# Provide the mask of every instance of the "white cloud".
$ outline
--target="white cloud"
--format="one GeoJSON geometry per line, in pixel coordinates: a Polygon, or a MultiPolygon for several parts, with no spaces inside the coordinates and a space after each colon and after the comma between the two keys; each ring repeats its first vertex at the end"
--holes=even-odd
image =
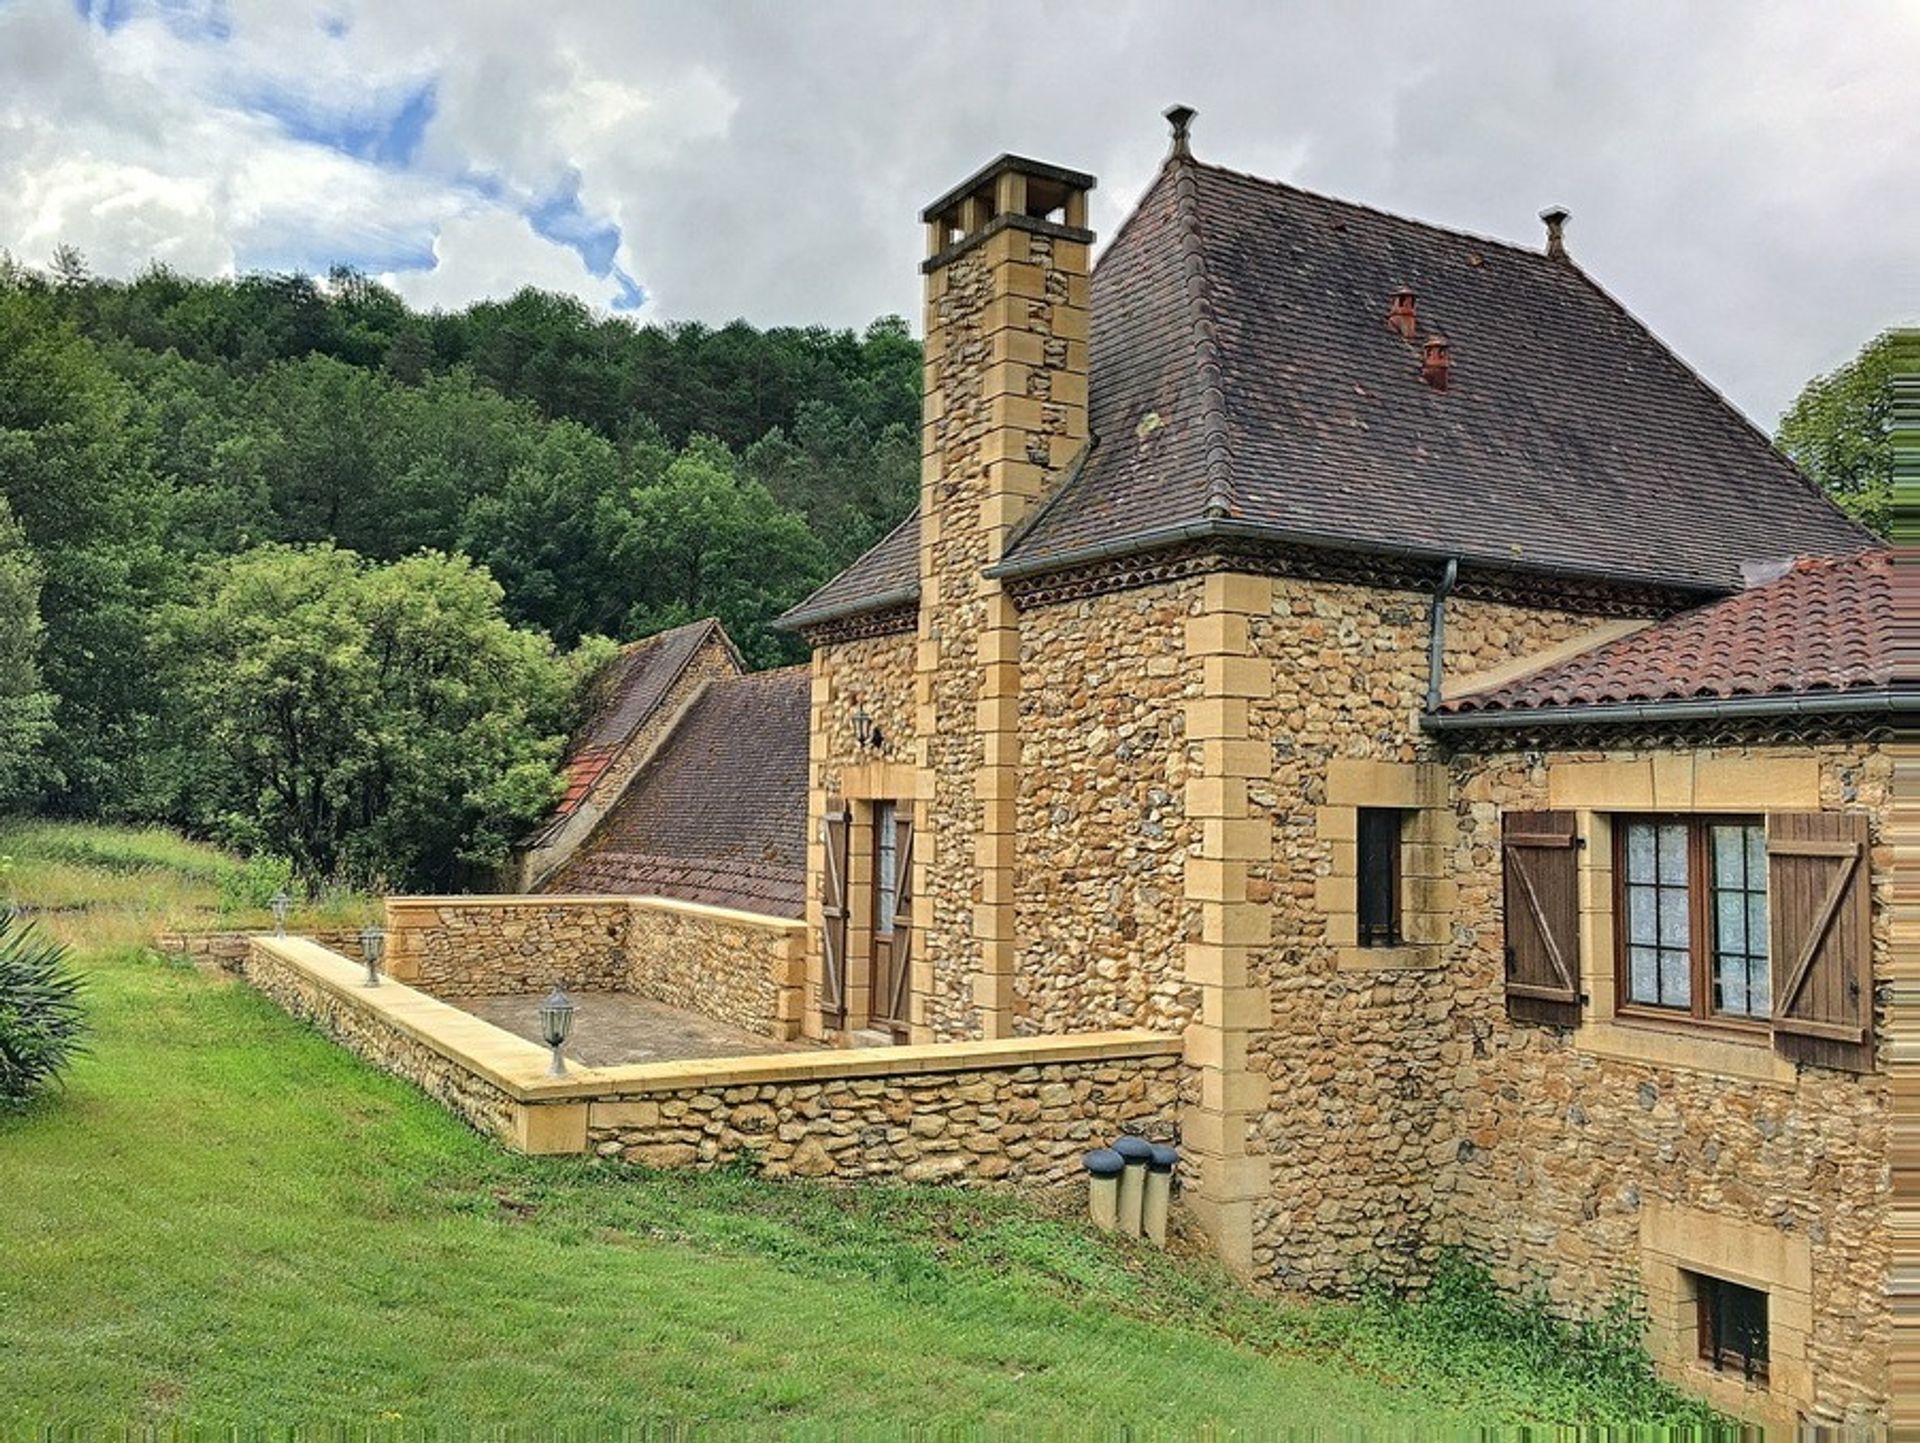
{"type": "Polygon", "coordinates": [[[538,237],[522,216],[490,209],[446,222],[433,244],[434,268],[385,273],[379,278],[413,304],[422,307],[457,308],[478,297],[506,297],[526,286],[576,295],[591,305],[605,305],[608,282],[592,275],[576,253],[538,237]]]}
{"type": "Polygon", "coordinates": [[[68,0],[0,0],[0,245],[40,260],[57,237],[82,245],[100,270],[128,270],[157,255],[194,270],[311,256],[312,262],[433,250],[435,270],[400,274],[407,294],[449,305],[532,282],[609,304],[618,278],[591,276],[569,246],[531,233],[519,213],[574,188],[586,220],[620,230],[613,261],[650,291],[649,315],[857,325],[885,310],[918,314],[918,206],[998,151],[1019,150],[1097,172],[1094,224],[1109,235],[1157,164],[1166,142],[1157,112],[1175,99],[1199,106],[1202,157],[1473,230],[1532,242],[1543,203],[1571,206],[1575,258],[1766,424],[1811,371],[1836,364],[1881,325],[1920,318],[1920,195],[1909,175],[1920,133],[1909,77],[1920,70],[1920,9],[1903,0],[1727,0],[1512,4],[1499,0],[1219,1],[1200,10],[1135,0],[981,0],[963,7],[670,3],[466,0],[457,8],[398,0],[233,0],[228,38],[211,42],[151,16],[108,31],[83,25],[68,0]],[[380,165],[297,139],[241,102],[279,96],[346,121],[380,113],[431,80],[435,113],[408,165],[380,165]]]}

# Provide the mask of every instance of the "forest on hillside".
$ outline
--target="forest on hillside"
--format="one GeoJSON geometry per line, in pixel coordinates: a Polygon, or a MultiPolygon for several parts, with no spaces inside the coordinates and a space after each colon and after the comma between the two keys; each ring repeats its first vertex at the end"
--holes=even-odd
{"type": "MultiPolygon", "coordinates": [[[[559,756],[614,643],[715,614],[759,667],[802,659],[801,646],[770,623],[904,516],[917,495],[921,348],[897,316],[851,330],[640,325],[534,289],[453,312],[421,313],[360,273],[193,279],[157,265],[127,281],[92,277],[80,255],[63,249],[43,271],[0,256],[0,810],[168,824],[256,855],[271,874],[306,883],[441,889],[482,884],[559,792],[559,756]]],[[[1780,442],[1844,507],[1884,529],[1892,482],[1885,395],[1895,347],[1891,332],[1806,389],[1782,423],[1780,442]]]]}
{"type": "Polygon", "coordinates": [[[157,266],[127,281],[92,277],[78,254],[63,250],[44,271],[0,257],[0,808],[163,822],[288,859],[308,878],[452,885],[499,859],[514,833],[548,804],[560,741],[608,644],[716,613],[758,666],[798,660],[803,650],[769,623],[904,516],[917,495],[920,347],[897,316],[864,330],[639,325],[536,290],[450,312],[421,313],[359,273],[194,279],[157,266]]]}

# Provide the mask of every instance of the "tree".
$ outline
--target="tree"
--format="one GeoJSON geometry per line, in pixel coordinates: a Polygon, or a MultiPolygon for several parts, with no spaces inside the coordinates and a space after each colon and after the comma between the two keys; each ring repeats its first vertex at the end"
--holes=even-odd
{"type": "Polygon", "coordinates": [[[781,507],[763,485],[742,476],[726,446],[711,438],[695,438],[673,462],[659,482],[633,488],[630,528],[615,556],[616,565],[639,590],[625,623],[629,635],[641,635],[708,615],[718,615],[752,664],[767,665],[795,658],[796,642],[771,629],[771,620],[818,584],[824,569],[823,549],[800,516],[781,507]]]}
{"type": "Polygon", "coordinates": [[[1781,448],[1851,515],[1882,536],[1890,535],[1893,464],[1891,433],[1890,382],[1896,366],[1896,332],[1888,331],[1868,343],[1852,361],[1807,383],[1781,421],[1777,438],[1781,448]]]}
{"type": "Polygon", "coordinates": [[[17,806],[43,777],[42,742],[51,725],[54,699],[43,687],[38,661],[43,629],[37,606],[42,574],[4,497],[0,495],[0,810],[17,806]]]}
{"type": "Polygon", "coordinates": [[[199,823],[242,846],[284,853],[307,881],[447,889],[479,881],[553,801],[575,676],[544,636],[514,628],[501,615],[502,590],[465,558],[424,554],[381,567],[336,548],[267,546],[219,565],[204,601],[171,609],[161,623],[176,696],[175,738],[185,768],[198,767],[199,823]]]}

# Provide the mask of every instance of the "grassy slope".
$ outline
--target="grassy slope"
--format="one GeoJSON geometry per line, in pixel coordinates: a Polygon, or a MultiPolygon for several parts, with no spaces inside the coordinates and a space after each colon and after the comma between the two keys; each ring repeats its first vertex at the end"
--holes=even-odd
{"type": "MultiPolygon", "coordinates": [[[[110,940],[85,952],[97,1038],[66,1092],[0,1122],[0,1425],[179,1416],[203,1421],[624,1422],[672,1417],[807,1434],[953,1425],[1024,1437],[1128,1422],[1139,1436],[1185,1434],[1202,1421],[1226,1429],[1399,1426],[1643,1412],[1670,1400],[1656,1390],[1586,1383],[1548,1360],[1518,1360],[1511,1331],[1462,1336],[1418,1308],[1298,1308],[1254,1298],[1210,1268],[1111,1243],[1009,1200],[922,1189],[843,1189],[508,1157],[402,1083],[366,1068],[247,991],[110,940]]],[[[114,938],[128,926],[119,904],[58,919],[71,936],[114,938]]],[[[165,912],[206,896],[184,882],[165,912]]],[[[28,898],[32,866],[19,865],[12,882],[28,898]]]]}

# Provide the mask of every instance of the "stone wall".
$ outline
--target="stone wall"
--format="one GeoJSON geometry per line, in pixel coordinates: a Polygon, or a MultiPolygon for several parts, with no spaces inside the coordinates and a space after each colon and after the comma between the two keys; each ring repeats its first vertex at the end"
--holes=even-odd
{"type": "Polygon", "coordinates": [[[588,1141],[596,1153],[658,1167],[713,1167],[745,1157],[771,1176],[1054,1187],[1083,1179],[1083,1153],[1129,1131],[1169,1140],[1173,1136],[1180,1091],[1179,1058],[1170,1052],[1161,1056],[1024,1065],[1014,1062],[950,1071],[681,1088],[638,1099],[596,1099],[590,1107],[588,1141]]]}
{"type": "Polygon", "coordinates": [[[1891,1098],[1885,1073],[1863,1076],[1782,1062],[1765,1042],[1662,1032],[1614,1023],[1607,809],[1747,812],[1810,809],[1867,811],[1873,840],[1874,964],[1882,1001],[1875,1031],[1886,1053],[1885,981],[1892,968],[1891,756],[1865,746],[1722,748],[1679,756],[1633,751],[1460,757],[1451,768],[1457,827],[1450,858],[1460,888],[1456,930],[1444,975],[1448,1025],[1439,1032],[1430,1182],[1444,1199],[1442,1235],[1468,1242],[1513,1286],[1543,1284],[1562,1305],[1586,1308],[1621,1292],[1646,1294],[1655,1318],[1654,1348],[1678,1375],[1732,1409],[1764,1401],[1691,1365],[1693,1342],[1674,1274],[1692,1261],[1768,1288],[1776,1393],[1808,1402],[1819,1422],[1842,1423],[1887,1396],[1891,1098]],[[1580,813],[1594,895],[1582,947],[1588,1008],[1575,1031],[1510,1023],[1502,1001],[1500,819],[1503,810],[1571,806],[1580,813]]]}
{"type": "Polygon", "coordinates": [[[1202,667],[1185,652],[1185,625],[1199,603],[1202,581],[1191,579],[1032,610],[1022,616],[1019,793],[1015,933],[1021,943],[1014,985],[1014,1025],[1017,1033],[1055,1033],[1128,1026],[1180,1028],[1194,1015],[1198,1001],[1182,970],[1183,945],[1198,932],[1197,912],[1183,885],[1188,851],[1199,838],[1184,805],[1190,765],[1183,706],[1202,694],[1202,667]]]}
{"type": "Polygon", "coordinates": [[[393,977],[437,995],[542,994],[556,986],[571,990],[618,990],[625,985],[630,967],[628,941],[632,910],[631,899],[594,896],[390,898],[386,905],[387,949],[384,966],[393,977]]]}
{"type": "MultiPolygon", "coordinates": [[[[247,982],[294,1017],[310,1022],[323,1034],[383,1070],[408,1080],[480,1131],[506,1140],[516,1138],[519,1107],[507,1090],[398,1025],[374,1004],[388,1000],[358,996],[339,985],[327,985],[323,956],[320,968],[297,965],[303,943],[287,949],[286,939],[255,938],[242,958],[241,971],[247,982]]],[[[368,990],[405,992],[403,987],[368,990]]]]}
{"type": "MultiPolygon", "coordinates": [[[[178,956],[197,965],[214,967],[233,972],[240,972],[255,933],[240,931],[166,931],[155,935],[154,946],[159,951],[178,956]]],[[[292,932],[332,951],[357,960],[363,959],[359,928],[301,928],[296,925],[292,932]]]]}
{"type": "Polygon", "coordinates": [[[803,1004],[805,925],[688,903],[639,898],[632,903],[626,938],[628,965],[623,988],[672,1006],[691,1008],[758,1035],[787,1040],[798,1036],[803,1004]]]}
{"type": "MultiPolygon", "coordinates": [[[[1270,831],[1271,861],[1248,864],[1248,897],[1269,902],[1270,930],[1248,956],[1249,981],[1260,990],[1264,1013],[1249,1040],[1249,1071],[1265,1077],[1264,1105],[1250,1117],[1249,1152],[1269,1160],[1270,1191],[1254,1208],[1253,1268],[1291,1287],[1340,1291],[1371,1275],[1418,1279],[1435,1256],[1435,1150],[1450,1133],[1440,1095],[1454,989],[1448,972],[1425,967],[1343,969],[1343,950],[1353,945],[1351,889],[1335,879],[1353,846],[1352,833],[1331,819],[1350,816],[1354,797],[1329,795],[1329,783],[1343,762],[1412,766],[1435,756],[1418,728],[1427,682],[1427,597],[1338,583],[1276,579],[1267,615],[1249,618],[1250,653],[1272,669],[1269,693],[1249,700],[1248,732],[1268,764],[1246,787],[1251,817],[1270,831]]],[[[1456,599],[1447,606],[1445,673],[1481,673],[1508,659],[1548,649],[1601,624],[1597,618],[1456,599]]]]}
{"type": "Polygon", "coordinates": [[[801,923],[670,899],[593,896],[512,896],[490,897],[396,898],[387,901],[388,944],[384,968],[394,979],[445,997],[544,993],[556,985],[568,990],[630,991],[780,1040],[797,1037],[802,1008],[805,929],[801,923]]]}

